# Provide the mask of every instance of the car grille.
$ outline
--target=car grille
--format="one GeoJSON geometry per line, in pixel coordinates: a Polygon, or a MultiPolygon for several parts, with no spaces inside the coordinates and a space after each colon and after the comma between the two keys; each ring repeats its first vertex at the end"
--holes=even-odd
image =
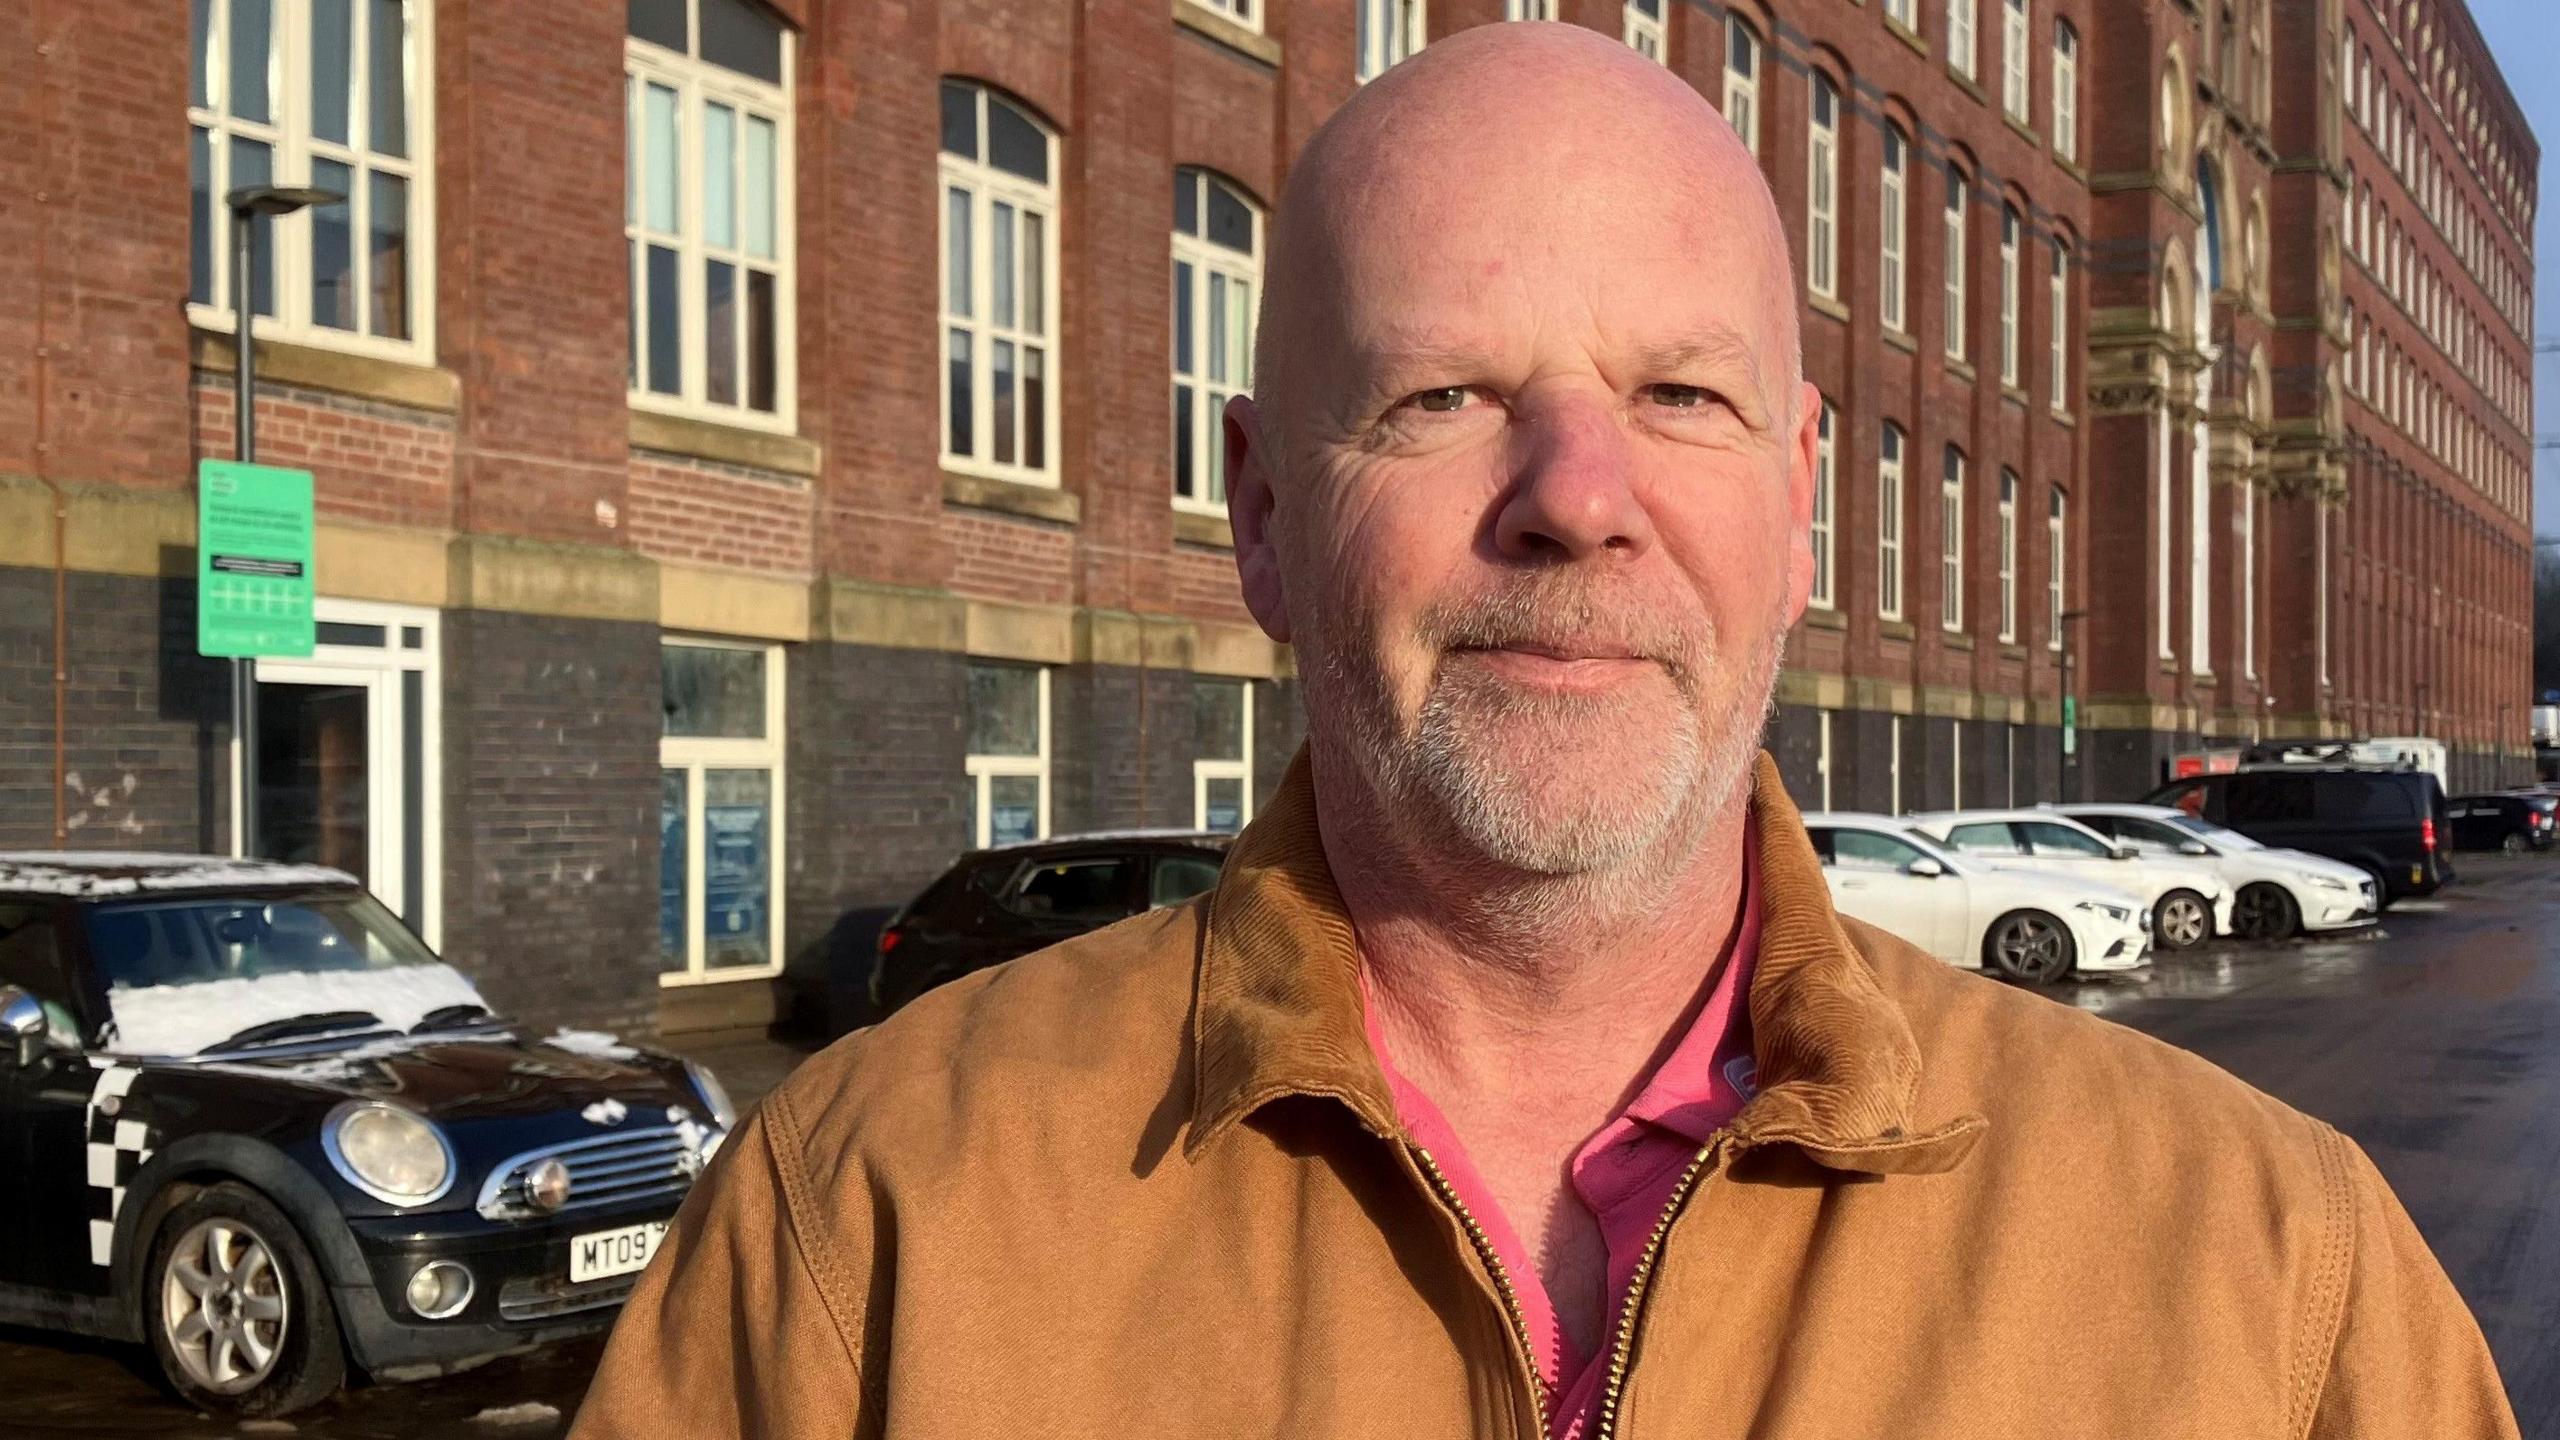
{"type": "Polygon", "coordinates": [[[541,1320],[620,1304],[626,1300],[640,1277],[636,1273],[573,1285],[558,1277],[509,1280],[501,1289],[498,1303],[501,1320],[512,1322],[541,1320]]]}
{"type": "Polygon", "coordinates": [[[702,1152],[688,1139],[692,1127],[665,1126],[558,1144],[514,1156],[493,1170],[479,1193],[477,1208],[484,1217],[497,1220],[531,1218],[550,1213],[564,1214],[656,1198],[683,1195],[702,1166],[702,1152]],[[557,1212],[541,1212],[525,1196],[527,1176],[538,1163],[555,1157],[568,1168],[571,1180],[569,1197],[557,1212]]]}

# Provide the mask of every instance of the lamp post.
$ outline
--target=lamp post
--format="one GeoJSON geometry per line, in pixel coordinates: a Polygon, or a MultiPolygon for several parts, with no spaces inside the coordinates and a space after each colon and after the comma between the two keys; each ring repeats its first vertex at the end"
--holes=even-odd
{"type": "MultiPolygon", "coordinates": [[[[2063,713],[2058,730],[2057,802],[2075,798],[2066,792],[2076,753],[2077,713],[2075,683],[2075,656],[2072,644],[2072,624],[2086,617],[2087,611],[2067,610],[2059,615],[2061,646],[2058,675],[2063,713]]],[[[2081,786],[2080,798],[2085,799],[2085,786],[2081,786]]]]}
{"type": "MultiPolygon", "coordinates": [[[[252,281],[255,269],[257,220],[285,216],[309,207],[344,203],[345,195],[320,188],[263,185],[234,188],[224,197],[231,219],[233,298],[236,325],[235,412],[235,459],[244,464],[255,463],[255,352],[252,281]]],[[[257,855],[258,755],[254,688],[255,659],[243,657],[232,660],[232,724],[240,755],[234,788],[234,855],[245,859],[257,855]]]]}

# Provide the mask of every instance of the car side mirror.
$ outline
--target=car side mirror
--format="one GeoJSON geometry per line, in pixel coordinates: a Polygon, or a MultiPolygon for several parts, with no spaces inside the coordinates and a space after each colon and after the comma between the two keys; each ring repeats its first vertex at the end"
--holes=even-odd
{"type": "Polygon", "coordinates": [[[2212,853],[2211,848],[2199,840],[2187,840],[2178,845],[2178,853],[2184,856],[2195,857],[2209,857],[2212,853]]]}
{"type": "Polygon", "coordinates": [[[2111,847],[2110,855],[2113,860],[2120,861],[2126,861],[2136,858],[2136,852],[2133,847],[2127,845],[2119,844],[2111,847]]]}
{"type": "Polygon", "coordinates": [[[32,1066],[41,1052],[48,1034],[49,1024],[44,1006],[36,997],[19,987],[0,987],[0,1036],[4,1036],[13,1062],[19,1069],[32,1066]]]}
{"type": "Polygon", "coordinates": [[[1905,874],[1923,878],[1938,878],[1946,873],[1944,865],[1935,858],[1923,856],[1912,861],[1905,867],[1905,874]]]}

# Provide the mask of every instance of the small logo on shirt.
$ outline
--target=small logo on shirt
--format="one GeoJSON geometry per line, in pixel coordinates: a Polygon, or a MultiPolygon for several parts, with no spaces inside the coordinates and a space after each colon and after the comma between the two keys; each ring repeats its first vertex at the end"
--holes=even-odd
{"type": "Polygon", "coordinates": [[[1724,1066],[1722,1072],[1724,1079],[1732,1089],[1746,1100],[1756,1096],[1756,1061],[1754,1055],[1744,1054],[1732,1058],[1724,1066]]]}

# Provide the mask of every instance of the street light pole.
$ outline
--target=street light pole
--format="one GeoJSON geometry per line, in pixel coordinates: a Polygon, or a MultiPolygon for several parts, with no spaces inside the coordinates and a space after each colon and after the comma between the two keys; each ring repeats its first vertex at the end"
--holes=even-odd
{"type": "MultiPolygon", "coordinates": [[[[225,196],[230,215],[233,262],[232,296],[236,323],[234,459],[243,464],[255,464],[255,342],[253,326],[257,220],[292,214],[308,206],[344,203],[344,194],[310,187],[251,186],[234,189],[225,196]]],[[[258,853],[256,798],[259,792],[254,658],[238,657],[232,660],[232,728],[239,751],[233,797],[235,858],[250,858],[258,853]]]]}

